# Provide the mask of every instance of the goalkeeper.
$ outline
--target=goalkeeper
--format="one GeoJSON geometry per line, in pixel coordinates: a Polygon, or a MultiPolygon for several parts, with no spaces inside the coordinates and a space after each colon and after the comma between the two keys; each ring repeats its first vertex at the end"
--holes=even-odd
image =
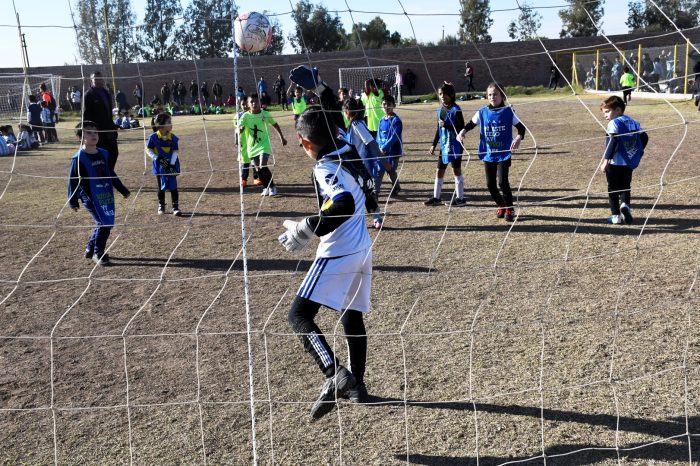
{"type": "Polygon", "coordinates": [[[179,145],[179,138],[172,133],[172,125],[171,116],[165,112],[157,115],[153,121],[153,132],[147,142],[146,153],[152,160],[152,173],[156,175],[158,186],[158,200],[159,204],[158,215],[165,213],[165,190],[171,191],[172,211],[173,216],[180,216],[179,203],[179,196],[177,186],[177,176],[180,172],[180,163],[178,155],[179,145]]]}
{"type": "Polygon", "coordinates": [[[338,128],[331,114],[314,105],[302,113],[296,124],[296,130],[305,152],[314,161],[313,176],[319,203],[319,213],[299,221],[285,220],[286,231],[278,239],[288,252],[300,250],[315,236],[321,237],[315,259],[301,285],[291,307],[288,317],[293,330],[300,338],[306,351],[311,354],[326,378],[320,396],[311,409],[312,418],[317,419],[330,412],[335,405],[336,397],[347,397],[354,402],[366,402],[368,397],[364,379],[367,351],[367,338],[362,314],[369,311],[372,270],[371,241],[364,222],[366,196],[356,177],[343,161],[347,159],[357,159],[358,155],[352,147],[338,138],[338,128]],[[322,305],[337,311],[346,336],[349,354],[349,369],[341,365],[314,319],[322,305]]]}

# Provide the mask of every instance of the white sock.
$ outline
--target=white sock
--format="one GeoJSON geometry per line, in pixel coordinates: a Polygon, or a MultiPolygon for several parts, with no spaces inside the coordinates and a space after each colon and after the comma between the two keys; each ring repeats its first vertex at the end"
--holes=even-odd
{"type": "Polygon", "coordinates": [[[464,197],[464,176],[462,175],[458,175],[460,176],[455,176],[455,183],[457,194],[457,198],[459,199],[463,199],[464,197]]]}
{"type": "Polygon", "coordinates": [[[443,178],[437,178],[435,179],[434,190],[434,196],[432,197],[439,199],[441,198],[441,194],[443,183],[443,178]]]}

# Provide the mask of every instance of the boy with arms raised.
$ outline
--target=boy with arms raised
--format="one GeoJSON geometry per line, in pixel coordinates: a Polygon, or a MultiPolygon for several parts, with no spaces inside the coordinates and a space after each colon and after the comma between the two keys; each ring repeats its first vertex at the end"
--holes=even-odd
{"type": "Polygon", "coordinates": [[[293,329],[302,340],[305,350],[311,354],[326,378],[320,396],[311,409],[312,418],[317,419],[332,411],[336,397],[348,396],[353,402],[364,402],[367,398],[367,391],[363,381],[367,354],[367,339],[362,314],[368,312],[372,272],[371,241],[364,223],[365,207],[365,194],[352,171],[348,170],[346,161],[359,158],[353,147],[338,139],[338,128],[334,118],[320,107],[311,107],[301,114],[296,124],[296,131],[305,152],[314,162],[313,176],[319,203],[319,213],[305,218],[298,222],[290,220],[283,222],[286,230],[278,239],[288,252],[300,250],[315,236],[321,237],[315,260],[301,285],[287,317],[293,329]],[[339,312],[349,350],[350,370],[340,364],[314,319],[322,305],[339,312]]]}

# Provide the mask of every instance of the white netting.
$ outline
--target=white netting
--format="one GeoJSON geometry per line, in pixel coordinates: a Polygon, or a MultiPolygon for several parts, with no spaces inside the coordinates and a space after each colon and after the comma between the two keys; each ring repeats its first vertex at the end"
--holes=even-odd
{"type": "Polygon", "coordinates": [[[401,104],[401,78],[399,66],[377,66],[367,67],[339,68],[338,72],[340,87],[353,91],[351,95],[359,95],[363,92],[365,80],[374,79],[378,84],[378,88],[386,91],[395,98],[397,104],[401,104]]]}
{"type": "Polygon", "coordinates": [[[0,76],[0,120],[17,121],[20,119],[20,114],[24,116],[26,122],[26,109],[29,102],[28,96],[33,94],[39,96],[39,88],[41,84],[46,84],[48,89],[54,96],[58,105],[61,100],[61,77],[49,74],[10,74],[2,73],[0,76]]]}
{"type": "MultiPolygon", "coordinates": [[[[478,131],[469,132],[462,164],[468,204],[465,208],[423,206],[433,189],[436,157],[426,155],[435,135],[437,102],[402,106],[404,153],[398,168],[404,196],[396,201],[380,196],[384,227],[372,232],[374,265],[371,313],[366,316],[369,350],[366,380],[372,399],[364,406],[341,400],[327,417],[311,423],[308,416],[323,379],[289,327],[286,313],[314,257],[313,246],[296,255],[282,251],[277,241],[284,220],[313,214],[317,205],[309,174],[311,162],[296,142],[291,112],[275,109],[273,114],[290,144],[283,147],[272,134],[274,178],[281,196],[260,196],[261,188],[241,188],[231,114],[174,115],[173,132],[180,137],[180,218],[157,214],[156,184],[142,150],[151,130],[145,117],[138,129],[120,131],[117,172],[133,195],[117,202],[117,217],[107,248],[114,265],[106,269],[85,261],[81,254],[93,223],[84,209],[72,214],[65,199],[69,156],[78,149],[70,121],[58,125],[60,144],[0,159],[0,431],[0,460],[7,463],[286,464],[555,464],[634,463],[693,464],[697,459],[699,373],[696,343],[700,170],[697,110],[688,103],[633,100],[626,113],[641,121],[651,141],[632,184],[635,225],[606,225],[608,186],[599,170],[605,134],[598,98],[563,92],[541,96],[513,96],[510,100],[529,132],[510,169],[517,218],[511,224],[497,218],[477,155],[478,131]]],[[[487,80],[512,80],[500,66],[507,60],[514,70],[559,67],[566,81],[572,74],[553,58],[572,52],[586,54],[591,47],[554,52],[540,39],[538,51],[504,57],[483,44],[471,44],[465,54],[445,60],[420,47],[399,62],[414,69],[432,93],[468,58],[477,67],[483,88],[487,80]]],[[[218,76],[227,96],[239,85],[254,90],[260,76],[279,73],[279,63],[245,56],[221,68],[195,59],[173,69],[152,69],[141,63],[134,73],[116,75],[117,88],[129,89],[139,82],[147,100],[170,78],[200,84],[218,76]]],[[[316,319],[342,363],[348,360],[338,315],[324,308],[316,319]]],[[[285,75],[297,65],[319,66],[325,80],[350,59],[307,54],[284,62],[285,75]]],[[[601,35],[603,56],[629,58],[630,47],[601,35]]],[[[61,78],[85,91],[93,66],[61,78]]],[[[354,25],[381,13],[356,11],[351,3],[340,7],[354,25]]],[[[399,4],[391,12],[412,24],[423,17],[399,4]]],[[[382,65],[396,73],[396,60],[371,57],[371,74],[382,65]]],[[[486,102],[460,102],[466,121],[486,102]]],[[[678,44],[690,43],[686,31],[677,31],[678,44]]],[[[452,174],[448,167],[444,191],[452,191],[452,174]]],[[[658,90],[641,75],[639,85],[658,90]]]]}

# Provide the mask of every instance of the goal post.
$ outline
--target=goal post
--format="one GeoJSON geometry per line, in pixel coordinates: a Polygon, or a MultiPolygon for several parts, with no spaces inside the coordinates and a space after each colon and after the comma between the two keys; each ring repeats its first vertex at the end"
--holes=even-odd
{"type": "Polygon", "coordinates": [[[51,91],[58,106],[64,100],[61,95],[61,77],[57,75],[47,74],[31,74],[26,76],[20,73],[0,73],[0,118],[4,119],[19,120],[20,115],[24,115],[23,119],[26,119],[26,109],[29,103],[29,95],[38,93],[41,84],[46,82],[47,88],[51,91]]]}
{"type": "Polygon", "coordinates": [[[339,68],[339,79],[340,87],[344,87],[348,89],[353,89],[358,96],[362,91],[364,83],[367,79],[374,79],[382,82],[379,87],[385,89],[389,89],[389,93],[395,98],[397,104],[401,104],[401,78],[398,64],[397,65],[378,66],[345,68],[339,68]]]}

